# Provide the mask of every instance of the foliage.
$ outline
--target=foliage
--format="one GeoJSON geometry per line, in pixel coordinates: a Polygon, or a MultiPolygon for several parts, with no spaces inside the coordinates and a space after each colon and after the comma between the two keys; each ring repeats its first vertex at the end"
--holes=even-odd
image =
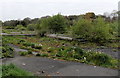
{"type": "Polygon", "coordinates": [[[37,53],[36,56],[41,56],[41,54],[39,53],[37,53]]]}
{"type": "MultiPolygon", "coordinates": [[[[79,46],[78,42],[74,42],[75,45],[74,46],[71,44],[72,42],[60,40],[44,37],[40,38],[38,38],[31,36],[33,37],[19,36],[15,36],[13,37],[8,37],[9,42],[13,42],[15,44],[21,47],[22,46],[23,46],[23,43],[27,43],[27,46],[24,47],[26,49],[30,48],[28,49],[32,50],[29,52],[25,52],[24,51],[23,56],[24,54],[25,53],[25,55],[30,54],[32,53],[30,52],[33,51],[37,52],[39,53],[35,56],[47,57],[56,58],[66,60],[72,61],[76,61],[89,64],[101,66],[113,68],[118,68],[118,60],[104,53],[91,51],[86,51],[78,47],[81,45],[83,44],[80,44],[79,46]],[[42,49],[34,49],[35,45],[42,46],[42,49]],[[20,42],[20,44],[17,43],[20,42]],[[32,42],[32,46],[31,44],[32,42]],[[77,47],[74,47],[75,46],[77,47]]],[[[92,45],[94,44],[89,44],[86,45],[85,43],[85,46],[89,47],[87,46],[89,45],[90,48],[91,46],[92,45]]]]}
{"type": "Polygon", "coordinates": [[[17,25],[15,28],[15,29],[20,30],[26,30],[26,28],[25,27],[21,25],[17,25]]]}
{"type": "Polygon", "coordinates": [[[75,26],[73,26],[71,31],[73,32],[71,33],[73,37],[77,38],[81,38],[86,39],[84,38],[89,39],[90,38],[93,30],[93,27],[90,21],[85,19],[82,19],[78,20],[75,24],[75,26]]]}
{"type": "Polygon", "coordinates": [[[43,36],[44,36],[45,33],[48,32],[48,22],[49,18],[45,18],[40,20],[39,21],[36,25],[36,30],[38,34],[38,35],[43,36]]]}
{"type": "Polygon", "coordinates": [[[91,64],[100,66],[111,67],[115,67],[116,69],[116,66],[118,63],[117,59],[116,62],[115,59],[108,55],[104,53],[99,52],[85,51],[78,47],[71,47],[70,49],[70,47],[67,49],[60,48],[56,55],[56,57],[58,57],[63,58],[68,60],[73,59],[71,60],[75,59],[73,60],[77,59],[79,62],[88,63],[86,64],[91,64]],[[114,62],[112,62],[113,60],[114,62]]]}
{"type": "Polygon", "coordinates": [[[111,26],[110,33],[113,34],[114,36],[118,36],[118,21],[115,21],[109,24],[110,28],[111,26]]]}
{"type": "Polygon", "coordinates": [[[27,24],[27,29],[31,31],[34,31],[35,29],[35,24],[29,24],[28,26],[27,24]]]}
{"type": "Polygon", "coordinates": [[[94,19],[95,18],[95,14],[92,12],[88,12],[90,13],[86,13],[85,18],[88,19],[94,19]]]}
{"type": "Polygon", "coordinates": [[[39,21],[41,22],[37,24],[38,33],[43,34],[47,32],[48,33],[63,33],[65,30],[66,24],[66,20],[65,19],[62,15],[58,14],[59,15],[52,16],[54,17],[44,18],[39,21]]]}
{"type": "Polygon", "coordinates": [[[103,18],[100,17],[98,18],[92,22],[86,19],[81,19],[77,22],[74,24],[76,25],[71,28],[72,34],[72,36],[76,38],[80,38],[95,42],[97,42],[100,43],[98,42],[102,43],[109,40],[110,39],[114,38],[113,34],[110,33],[110,28],[112,27],[108,26],[110,25],[106,23],[103,19],[103,18]]]}
{"type": "Polygon", "coordinates": [[[49,21],[49,28],[51,33],[62,33],[66,30],[64,29],[66,26],[66,21],[64,17],[61,15],[60,14],[53,16],[49,21]]]}
{"type": "Polygon", "coordinates": [[[14,49],[6,44],[7,43],[3,42],[2,47],[0,47],[2,51],[2,58],[7,57],[13,57],[14,55],[14,49]]]}
{"type": "Polygon", "coordinates": [[[47,57],[48,57],[48,54],[44,53],[37,53],[36,56],[47,57]]]}
{"type": "Polygon", "coordinates": [[[10,65],[2,65],[2,77],[8,76],[6,77],[19,76],[33,76],[31,73],[17,67],[13,64],[8,64],[10,65]]]}
{"type": "Polygon", "coordinates": [[[30,50],[28,50],[28,54],[32,54],[32,51],[30,50]]]}
{"type": "Polygon", "coordinates": [[[31,18],[28,17],[24,18],[21,22],[21,23],[25,28],[29,23],[30,25],[31,19],[31,18]]]}
{"type": "Polygon", "coordinates": [[[21,51],[18,53],[22,56],[25,56],[29,53],[26,51],[21,51]]]}
{"type": "Polygon", "coordinates": [[[108,40],[113,38],[113,36],[110,32],[110,28],[108,24],[106,23],[105,22],[102,18],[98,18],[94,23],[94,27],[92,40],[96,42],[103,42],[108,41],[108,40]]]}

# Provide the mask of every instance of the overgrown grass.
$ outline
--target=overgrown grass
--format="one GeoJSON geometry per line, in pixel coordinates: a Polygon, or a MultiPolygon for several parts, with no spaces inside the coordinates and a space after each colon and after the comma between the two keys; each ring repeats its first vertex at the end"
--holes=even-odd
{"type": "Polygon", "coordinates": [[[14,57],[14,49],[11,47],[5,42],[4,41],[1,47],[0,45],[0,50],[2,50],[2,57],[1,55],[2,58],[7,57],[14,57]]]}
{"type": "MultiPolygon", "coordinates": [[[[91,52],[85,51],[82,49],[80,47],[81,44],[78,43],[73,41],[73,42],[61,40],[49,38],[44,37],[40,38],[32,37],[19,36],[15,37],[7,37],[8,40],[9,38],[9,42],[16,45],[21,47],[22,48],[29,50],[30,52],[20,52],[20,55],[25,56],[32,53],[31,52],[32,51],[36,51],[39,53],[35,55],[37,56],[46,57],[48,57],[60,59],[71,61],[76,61],[88,64],[100,66],[111,68],[118,68],[118,60],[113,58],[113,57],[108,55],[104,53],[99,52],[95,52],[89,51],[91,52]],[[14,42],[12,41],[15,40],[14,42]],[[77,47],[74,47],[75,46],[77,47]]],[[[90,47],[90,44],[89,45],[90,47]]]]}
{"type": "Polygon", "coordinates": [[[20,56],[25,56],[29,53],[26,51],[23,51],[19,52],[20,56]]]}
{"type": "Polygon", "coordinates": [[[72,47],[67,49],[61,48],[60,47],[59,52],[56,53],[56,57],[57,57],[67,60],[73,60],[71,61],[76,60],[80,62],[89,64],[94,65],[107,67],[114,68],[118,68],[118,60],[113,58],[110,56],[104,53],[98,52],[94,52],[90,51],[90,52],[82,50],[81,48],[76,47],[72,47]]]}
{"type": "Polygon", "coordinates": [[[12,76],[33,76],[33,74],[24,70],[19,68],[13,64],[8,64],[10,65],[2,65],[2,76],[3,78],[7,76],[7,77],[11,77],[12,78],[12,76]]]}

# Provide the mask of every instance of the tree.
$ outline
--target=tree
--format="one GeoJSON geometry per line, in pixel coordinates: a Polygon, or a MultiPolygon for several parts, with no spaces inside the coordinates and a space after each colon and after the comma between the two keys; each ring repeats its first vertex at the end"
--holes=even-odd
{"type": "Polygon", "coordinates": [[[0,19],[0,25],[1,27],[3,23],[0,19]]]}
{"type": "Polygon", "coordinates": [[[92,41],[100,43],[99,42],[101,43],[102,42],[108,41],[108,40],[113,38],[114,37],[110,32],[110,28],[111,28],[108,23],[105,22],[103,18],[99,17],[100,18],[97,18],[93,25],[94,26],[93,35],[92,33],[93,37],[92,35],[92,41]]]}
{"type": "Polygon", "coordinates": [[[9,20],[11,21],[6,21],[2,24],[5,26],[15,26],[13,27],[17,26],[18,22],[17,20],[9,20]]]}
{"type": "Polygon", "coordinates": [[[66,25],[66,20],[62,15],[58,14],[56,15],[51,18],[50,17],[48,24],[49,22],[48,26],[49,25],[48,27],[50,31],[50,33],[64,33],[66,25]]]}
{"type": "Polygon", "coordinates": [[[36,25],[36,30],[38,34],[38,35],[43,36],[45,36],[43,35],[49,31],[48,29],[48,26],[49,22],[48,24],[49,20],[48,22],[49,18],[42,18],[41,20],[40,18],[36,25]]]}
{"type": "Polygon", "coordinates": [[[99,17],[95,20],[93,21],[95,22],[92,22],[86,19],[80,19],[80,20],[76,22],[74,26],[72,26],[71,30],[72,32],[71,33],[74,38],[80,38],[94,42],[102,43],[106,41],[110,41],[108,40],[114,38],[113,34],[111,32],[111,28],[109,24],[105,22],[103,18],[99,17]]]}
{"type": "Polygon", "coordinates": [[[30,24],[36,24],[38,22],[39,18],[34,18],[33,20],[32,18],[30,24]]]}
{"type": "Polygon", "coordinates": [[[34,31],[35,29],[35,24],[29,24],[28,26],[27,24],[27,29],[31,31],[34,31]]]}
{"type": "Polygon", "coordinates": [[[62,15],[58,14],[52,17],[44,18],[40,19],[37,25],[37,29],[40,35],[41,32],[43,36],[43,33],[64,33],[65,31],[66,24],[66,20],[62,15]]]}
{"type": "Polygon", "coordinates": [[[31,21],[32,20],[28,17],[26,18],[24,18],[22,22],[21,20],[21,24],[26,27],[31,21]]]}
{"type": "Polygon", "coordinates": [[[71,33],[73,37],[78,38],[89,39],[91,37],[92,33],[93,27],[91,23],[91,21],[85,19],[82,19],[78,20],[72,28],[72,33],[71,33]]]}

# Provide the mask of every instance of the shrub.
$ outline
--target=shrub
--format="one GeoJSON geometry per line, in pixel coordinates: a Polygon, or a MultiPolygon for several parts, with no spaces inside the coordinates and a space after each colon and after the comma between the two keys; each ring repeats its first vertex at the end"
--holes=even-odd
{"type": "Polygon", "coordinates": [[[32,54],[32,51],[30,50],[28,50],[28,54],[32,54]]]}
{"type": "Polygon", "coordinates": [[[76,52],[81,56],[85,55],[85,50],[84,52],[81,48],[75,47],[74,48],[75,52],[76,52]]]}
{"type": "Polygon", "coordinates": [[[49,27],[48,27],[51,33],[63,33],[65,30],[66,25],[66,21],[64,17],[62,15],[58,14],[54,16],[50,19],[49,20],[49,25],[48,23],[49,27]]]}
{"type": "Polygon", "coordinates": [[[36,56],[47,57],[48,57],[48,54],[44,53],[39,54],[41,53],[37,53],[36,56]]]}
{"type": "Polygon", "coordinates": [[[38,49],[42,49],[42,46],[38,44],[34,44],[36,45],[32,46],[32,48],[38,49]]]}
{"type": "Polygon", "coordinates": [[[2,57],[13,57],[14,55],[14,49],[13,48],[9,46],[4,43],[5,44],[1,47],[2,49],[2,57]]]}
{"type": "Polygon", "coordinates": [[[22,39],[18,41],[18,45],[19,44],[26,42],[26,41],[22,39]]]}
{"type": "Polygon", "coordinates": [[[110,31],[111,27],[110,28],[109,24],[106,23],[103,18],[100,17],[98,18],[92,22],[86,19],[81,19],[77,21],[73,27],[71,27],[71,32],[69,33],[73,35],[72,36],[76,38],[80,38],[91,41],[99,43],[102,43],[108,41],[113,38],[114,38],[113,34],[110,32],[111,30],[110,31]]]}
{"type": "Polygon", "coordinates": [[[15,29],[20,30],[26,30],[26,28],[25,27],[21,25],[17,25],[15,28],[15,29]]]}
{"type": "Polygon", "coordinates": [[[73,27],[71,27],[71,31],[73,31],[71,33],[73,37],[78,38],[89,39],[91,36],[93,29],[93,27],[90,21],[85,19],[81,19],[77,21],[73,27]]]}
{"type": "Polygon", "coordinates": [[[48,57],[48,54],[44,53],[43,54],[42,52],[41,57],[48,57]]]}
{"type": "Polygon", "coordinates": [[[26,41],[22,39],[18,42],[22,42],[21,43],[26,41]]]}
{"type": "Polygon", "coordinates": [[[64,33],[65,31],[66,24],[66,20],[65,19],[62,15],[58,14],[59,15],[56,15],[52,17],[44,18],[40,20],[40,22],[35,26],[37,26],[37,30],[39,34],[43,36],[45,33],[64,33]]]}
{"type": "Polygon", "coordinates": [[[25,46],[31,46],[31,47],[35,45],[35,44],[28,42],[23,42],[22,44],[25,46]]]}
{"type": "Polygon", "coordinates": [[[39,53],[37,53],[36,56],[41,56],[41,54],[39,53]]]}
{"type": "Polygon", "coordinates": [[[50,47],[47,49],[48,54],[49,53],[50,53],[54,51],[54,48],[50,47]]]}
{"type": "Polygon", "coordinates": [[[119,29],[118,25],[118,21],[115,21],[109,24],[110,28],[110,33],[114,35],[114,36],[118,36],[118,27],[119,29]]]}
{"type": "Polygon", "coordinates": [[[27,27],[28,30],[33,31],[35,30],[35,25],[33,24],[29,24],[27,27]]]}
{"type": "Polygon", "coordinates": [[[59,50],[57,54],[55,55],[58,57],[63,57],[70,58],[70,57],[78,59],[82,56],[79,54],[81,51],[81,49],[79,49],[72,47],[65,49],[63,47],[58,49],[59,50]]]}
{"type": "Polygon", "coordinates": [[[36,30],[39,36],[44,36],[45,33],[48,32],[48,20],[49,19],[45,18],[40,20],[39,21],[36,25],[36,30]]]}
{"type": "Polygon", "coordinates": [[[105,22],[102,18],[97,18],[97,19],[94,23],[94,28],[92,36],[91,34],[92,38],[91,37],[92,41],[97,42],[104,42],[110,40],[108,39],[112,39],[113,36],[110,32],[110,28],[108,24],[106,23],[105,22]]]}
{"type": "Polygon", "coordinates": [[[25,51],[22,51],[18,53],[22,56],[24,56],[28,54],[28,52],[27,51],[23,52],[25,51]]]}
{"type": "Polygon", "coordinates": [[[28,47],[24,46],[21,46],[21,49],[26,49],[28,47]]]}
{"type": "Polygon", "coordinates": [[[103,53],[98,53],[100,52],[93,54],[92,59],[91,60],[97,65],[105,65],[105,64],[109,65],[110,63],[111,58],[107,55],[103,53]]]}

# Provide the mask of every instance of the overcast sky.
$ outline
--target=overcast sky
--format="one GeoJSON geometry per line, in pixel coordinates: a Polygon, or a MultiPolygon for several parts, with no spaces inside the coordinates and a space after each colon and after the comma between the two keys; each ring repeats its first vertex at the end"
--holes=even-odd
{"type": "Polygon", "coordinates": [[[87,12],[94,12],[96,14],[103,14],[105,12],[112,12],[114,10],[118,10],[118,4],[119,0],[0,0],[0,20],[5,21],[5,20],[18,19],[22,19],[26,17],[35,18],[39,18],[43,16],[49,15],[51,15],[49,16],[54,15],[58,13],[61,13],[63,15],[78,15],[83,14],[87,12]]]}

